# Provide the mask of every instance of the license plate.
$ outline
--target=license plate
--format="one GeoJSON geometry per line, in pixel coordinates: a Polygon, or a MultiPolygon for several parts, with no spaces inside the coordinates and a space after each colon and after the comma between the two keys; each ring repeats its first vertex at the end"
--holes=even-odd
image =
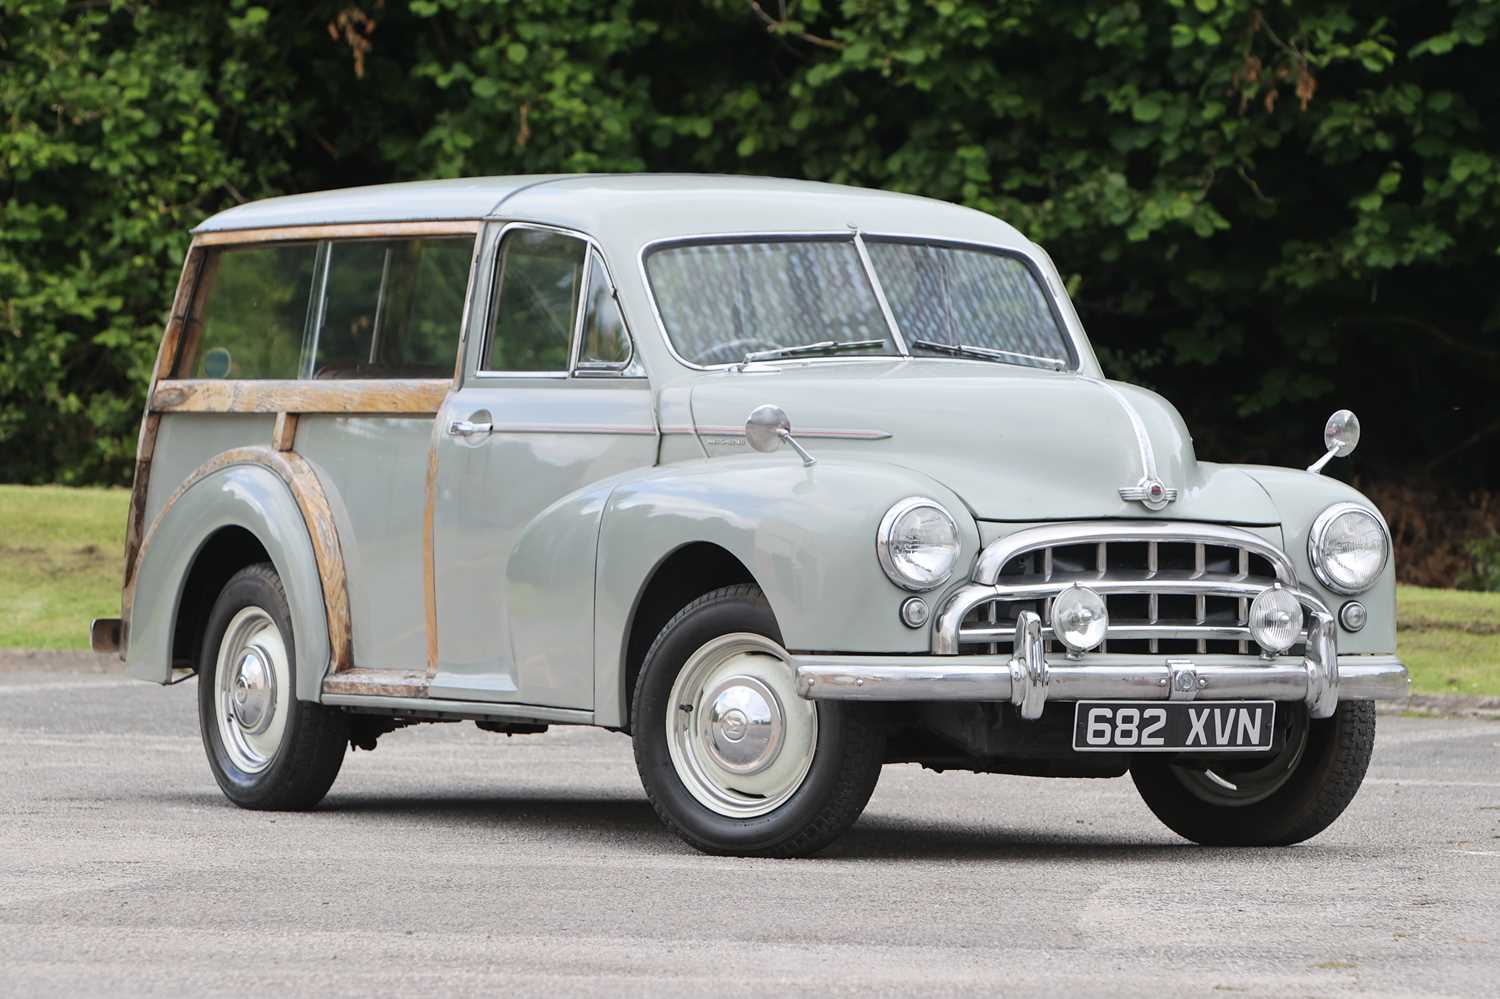
{"type": "Polygon", "coordinates": [[[1262,751],[1271,749],[1275,708],[1274,701],[1182,702],[1081,701],[1076,704],[1073,744],[1075,751],[1181,752],[1186,751],[1232,752],[1262,751]]]}

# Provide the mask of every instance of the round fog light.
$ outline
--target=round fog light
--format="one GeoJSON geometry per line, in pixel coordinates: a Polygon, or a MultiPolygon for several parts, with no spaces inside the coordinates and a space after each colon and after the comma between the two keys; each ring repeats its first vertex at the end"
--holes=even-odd
{"type": "Polygon", "coordinates": [[[1303,629],[1304,619],[1302,607],[1296,597],[1278,583],[1260,593],[1253,601],[1249,610],[1249,628],[1253,637],[1267,654],[1274,655],[1284,652],[1295,644],[1303,629]]]}
{"type": "Polygon", "coordinates": [[[1054,598],[1051,613],[1051,624],[1055,636],[1075,655],[1097,647],[1104,639],[1108,628],[1108,612],[1103,598],[1093,590],[1075,583],[1054,598]]]}
{"type": "Polygon", "coordinates": [[[1358,632],[1365,626],[1368,620],[1368,610],[1360,601],[1349,601],[1342,606],[1339,615],[1340,621],[1345,630],[1352,632],[1358,632]]]}
{"type": "Polygon", "coordinates": [[[928,621],[930,612],[927,603],[920,597],[913,596],[906,599],[900,606],[900,617],[904,624],[911,628],[919,628],[928,621]]]}

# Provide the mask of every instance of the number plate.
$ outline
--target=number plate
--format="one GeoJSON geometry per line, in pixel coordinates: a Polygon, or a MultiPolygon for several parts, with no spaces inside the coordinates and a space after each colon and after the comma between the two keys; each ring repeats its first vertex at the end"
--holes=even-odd
{"type": "Polygon", "coordinates": [[[1232,752],[1262,751],[1271,749],[1275,708],[1274,701],[1182,702],[1081,701],[1076,704],[1073,747],[1077,751],[1179,752],[1186,751],[1232,752]]]}

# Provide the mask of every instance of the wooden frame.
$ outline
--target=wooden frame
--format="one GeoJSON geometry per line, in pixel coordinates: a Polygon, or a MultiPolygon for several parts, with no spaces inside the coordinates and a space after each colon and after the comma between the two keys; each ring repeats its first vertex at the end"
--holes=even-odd
{"type": "MultiPolygon", "coordinates": [[[[208,475],[234,465],[249,464],[269,469],[287,484],[300,510],[313,547],[321,581],[329,636],[331,661],[334,671],[348,670],[353,666],[351,625],[346,573],[335,522],[323,488],[311,466],[296,452],[274,450],[263,446],[250,446],[223,452],[199,467],[180,484],[157,515],[139,547],[139,556],[143,558],[160,526],[174,505],[187,490],[208,475]]],[[[133,573],[122,594],[122,620],[127,621],[134,601],[135,578],[133,573]]]]}
{"type": "MultiPolygon", "coordinates": [[[[435,416],[460,377],[469,306],[466,298],[453,379],[328,380],[205,380],[172,378],[182,357],[195,349],[197,292],[203,281],[211,279],[216,258],[209,249],[291,241],[478,235],[484,222],[475,219],[290,226],[195,234],[186,256],[154,366],[139,434],[127,524],[121,599],[123,655],[137,575],[146,547],[163,517],[187,488],[213,471],[235,464],[256,464],[271,469],[287,483],[301,511],[313,543],[323,584],[333,671],[346,672],[354,668],[347,582],[337,531],[325,493],[312,467],[293,449],[300,414],[435,416]],[[274,413],[276,417],[270,447],[244,447],[225,452],[199,468],[176,489],[148,529],[144,522],[152,461],[161,418],[164,413],[274,413]]],[[[429,667],[435,664],[436,648],[434,585],[432,575],[432,492],[436,440],[429,445],[428,484],[423,529],[426,620],[429,667]]],[[[470,262],[470,295],[478,265],[470,262]]],[[[409,692],[412,684],[396,685],[409,692]]]]}

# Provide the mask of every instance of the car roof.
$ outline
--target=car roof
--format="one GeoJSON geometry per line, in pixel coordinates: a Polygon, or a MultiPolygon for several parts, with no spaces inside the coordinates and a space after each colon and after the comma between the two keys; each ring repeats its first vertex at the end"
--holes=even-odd
{"type": "Polygon", "coordinates": [[[397,183],[272,198],[237,206],[212,216],[193,231],[200,233],[310,225],[490,219],[520,220],[580,229],[608,243],[640,243],[689,235],[770,232],[844,231],[852,227],[868,232],[887,232],[1013,245],[1027,242],[1012,226],[981,212],[925,197],[825,183],[775,178],[686,174],[555,174],[489,177],[397,183]]]}

